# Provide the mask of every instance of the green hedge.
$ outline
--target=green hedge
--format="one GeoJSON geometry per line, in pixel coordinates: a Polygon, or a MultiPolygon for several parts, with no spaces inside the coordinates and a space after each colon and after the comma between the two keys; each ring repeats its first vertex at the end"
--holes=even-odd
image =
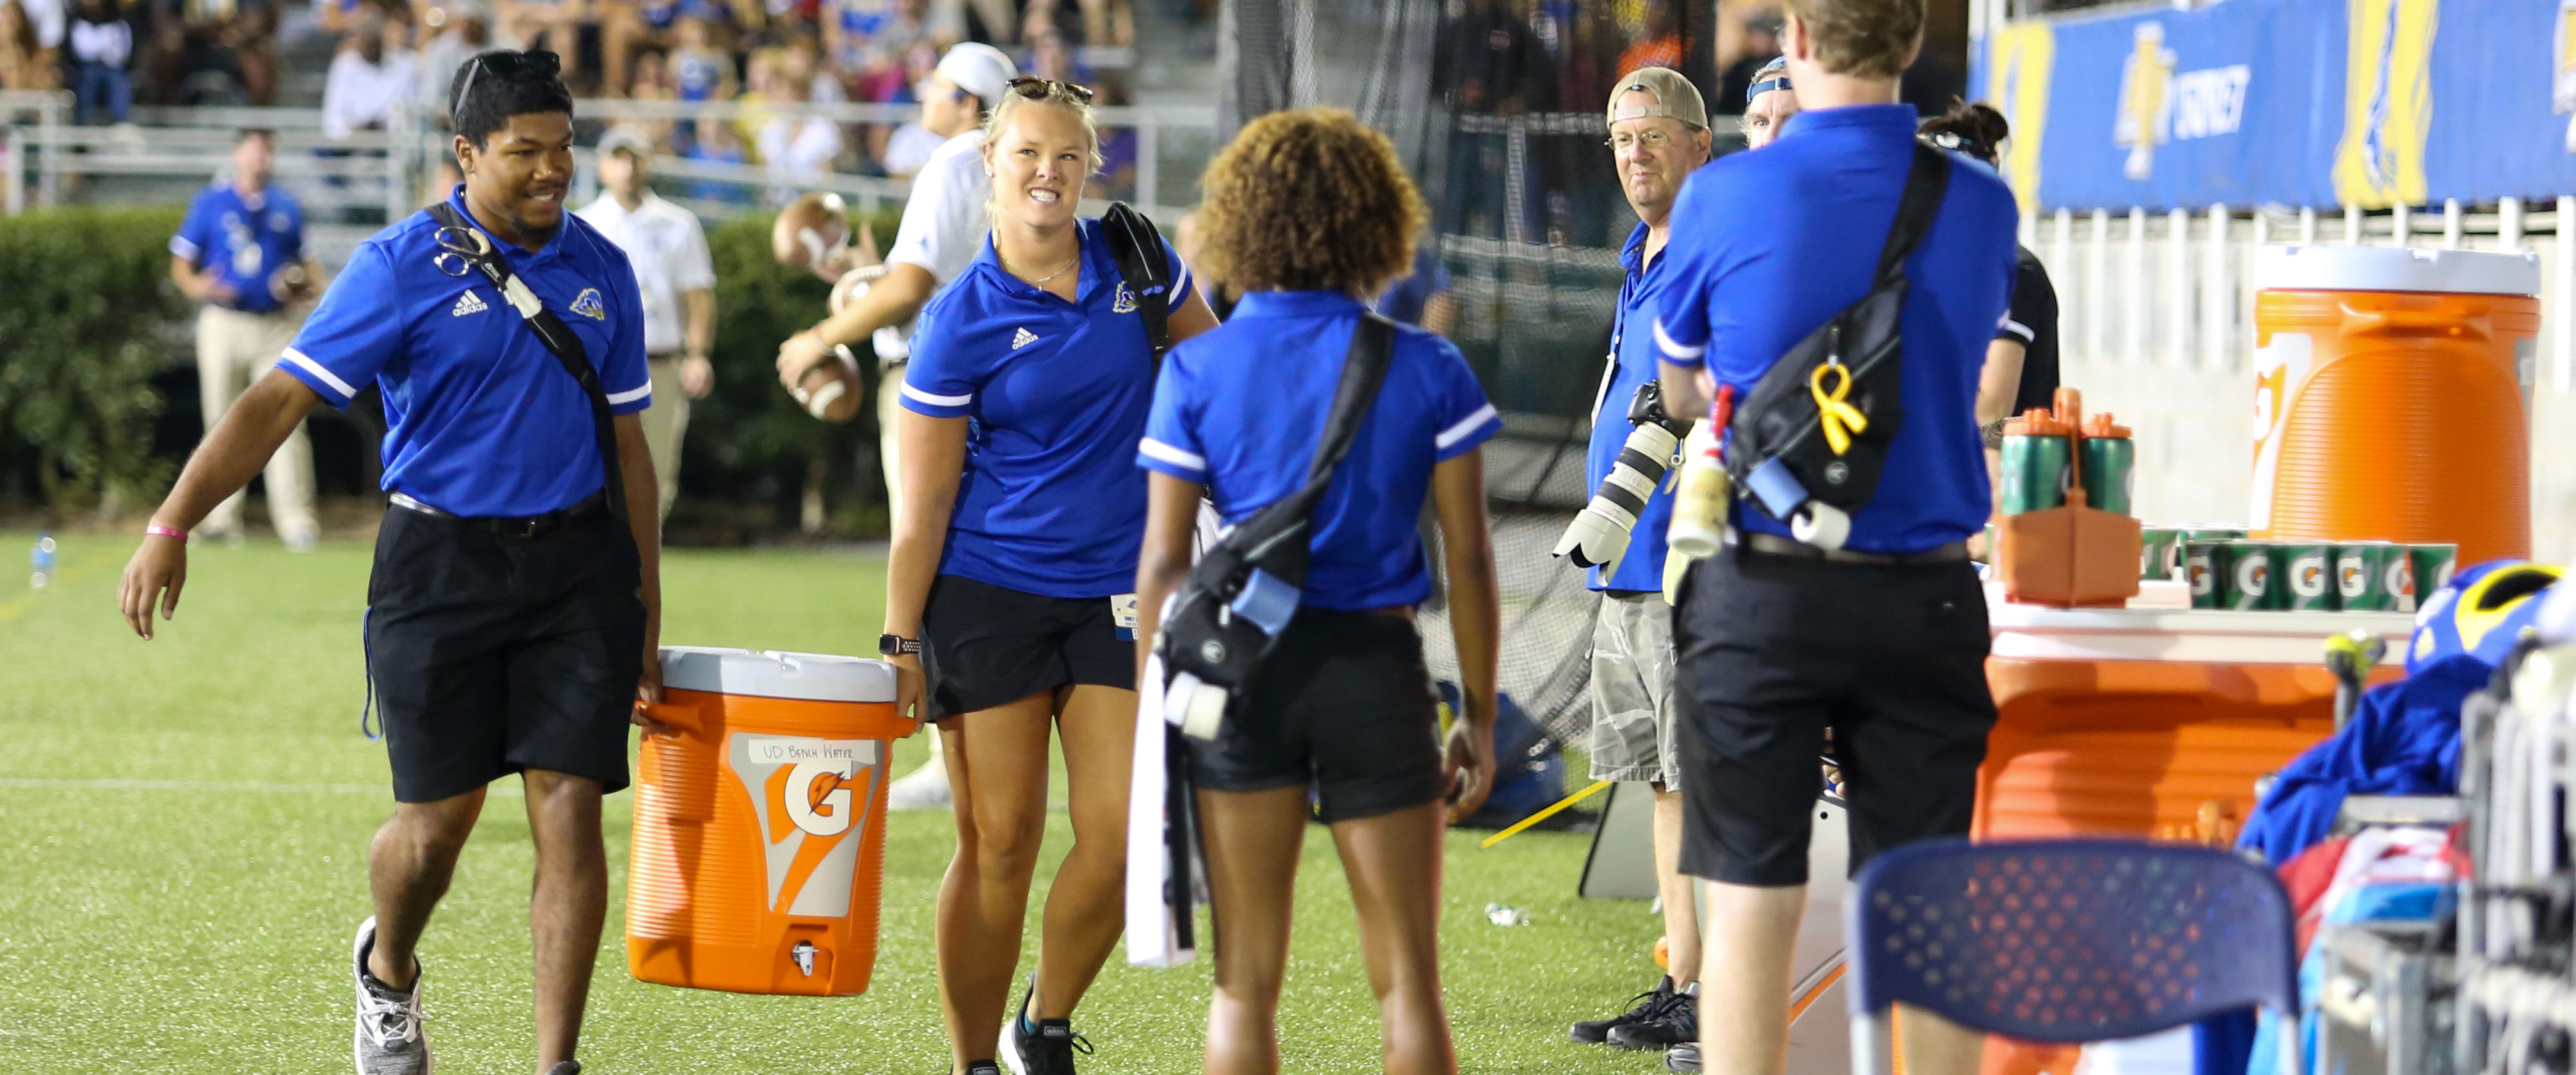
{"type": "Polygon", "coordinates": [[[117,505],[156,497],[177,462],[152,456],[154,421],[165,405],[150,383],[174,346],[185,348],[188,308],[168,279],[168,243],[182,215],[176,208],[53,211],[0,219],[0,459],[21,477],[32,472],[36,495],[56,514],[97,506],[112,514],[117,505]]]}
{"type": "MultiPolygon", "coordinates": [[[[53,514],[156,502],[184,457],[184,446],[153,454],[154,421],[165,407],[191,402],[163,399],[152,383],[155,374],[192,361],[191,308],[168,281],[167,243],[182,214],[175,208],[111,210],[67,209],[0,218],[0,489],[14,487],[53,514]]],[[[846,426],[811,419],[776,383],[774,360],[778,342],[824,316],[829,288],[809,273],[775,266],[768,255],[768,215],[718,223],[707,232],[718,275],[719,326],[714,394],[694,404],[683,464],[684,495],[671,523],[682,540],[728,541],[795,527],[806,485],[820,479],[833,532],[846,536],[882,535],[884,496],[876,465],[873,407],[846,426]]],[[[896,212],[875,221],[877,235],[892,236],[896,212]]]]}

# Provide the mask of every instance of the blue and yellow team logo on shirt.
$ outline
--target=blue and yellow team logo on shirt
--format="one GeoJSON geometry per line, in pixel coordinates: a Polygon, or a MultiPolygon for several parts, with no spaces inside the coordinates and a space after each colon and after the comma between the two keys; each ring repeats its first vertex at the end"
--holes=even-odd
{"type": "Polygon", "coordinates": [[[1138,307],[1134,293],[1122,282],[1117,286],[1113,306],[1113,313],[1121,314],[1136,311],[1138,307]]]}
{"type": "Polygon", "coordinates": [[[569,307],[571,312],[600,321],[606,321],[606,314],[601,294],[596,288],[584,288],[569,307]]]}
{"type": "Polygon", "coordinates": [[[2371,208],[2421,204],[2426,199],[2425,146],[2432,109],[2430,57],[2437,26],[2438,0],[2350,0],[2344,135],[2338,147],[2332,175],[2339,200],[2371,208]]]}

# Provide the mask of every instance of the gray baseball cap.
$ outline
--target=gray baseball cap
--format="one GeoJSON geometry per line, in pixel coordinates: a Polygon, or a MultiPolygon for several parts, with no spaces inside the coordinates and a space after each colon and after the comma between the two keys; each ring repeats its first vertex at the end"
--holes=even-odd
{"type": "Polygon", "coordinates": [[[1606,110],[1608,122],[1612,124],[1641,118],[1672,118],[1698,128],[1707,128],[1708,120],[1705,103],[1699,89],[1678,71],[1661,67],[1646,67],[1622,77],[1612,90],[1606,110]],[[1651,106],[1622,108],[1619,99],[1631,92],[1643,92],[1653,96],[1657,103],[1651,106]]]}

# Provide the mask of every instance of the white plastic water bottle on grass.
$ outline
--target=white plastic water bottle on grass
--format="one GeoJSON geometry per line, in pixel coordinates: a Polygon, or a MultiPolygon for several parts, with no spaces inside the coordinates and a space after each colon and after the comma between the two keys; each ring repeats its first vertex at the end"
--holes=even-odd
{"type": "Polygon", "coordinates": [[[42,589],[51,582],[56,572],[57,558],[57,544],[48,532],[41,532],[35,541],[31,557],[31,588],[42,589]]]}

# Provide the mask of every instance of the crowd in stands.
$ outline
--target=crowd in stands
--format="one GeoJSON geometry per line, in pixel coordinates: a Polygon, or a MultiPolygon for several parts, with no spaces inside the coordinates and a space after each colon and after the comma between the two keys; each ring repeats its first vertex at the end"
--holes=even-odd
{"type": "MultiPolygon", "coordinates": [[[[807,102],[910,103],[947,45],[977,39],[1012,50],[1028,73],[1093,85],[1105,106],[1131,103],[1123,66],[1135,33],[1130,0],[314,0],[310,18],[297,11],[288,31],[326,34],[338,41],[323,89],[324,132],[335,138],[386,125],[406,106],[438,116],[453,72],[473,53],[492,47],[539,47],[561,54],[567,80],[579,96],[742,104],[734,115],[641,124],[662,154],[759,166],[782,191],[826,172],[909,177],[939,141],[911,123],[846,124],[774,111],[769,106],[807,102]],[[1095,69],[1084,57],[1116,59],[1095,69]]],[[[132,103],[276,104],[280,0],[0,0],[0,89],[66,89],[76,92],[78,122],[124,123],[132,103]]],[[[1103,132],[1111,195],[1132,196],[1137,136],[1123,129],[1103,132]]],[[[1201,20],[1212,18],[1215,0],[1153,0],[1201,20]]]]}

